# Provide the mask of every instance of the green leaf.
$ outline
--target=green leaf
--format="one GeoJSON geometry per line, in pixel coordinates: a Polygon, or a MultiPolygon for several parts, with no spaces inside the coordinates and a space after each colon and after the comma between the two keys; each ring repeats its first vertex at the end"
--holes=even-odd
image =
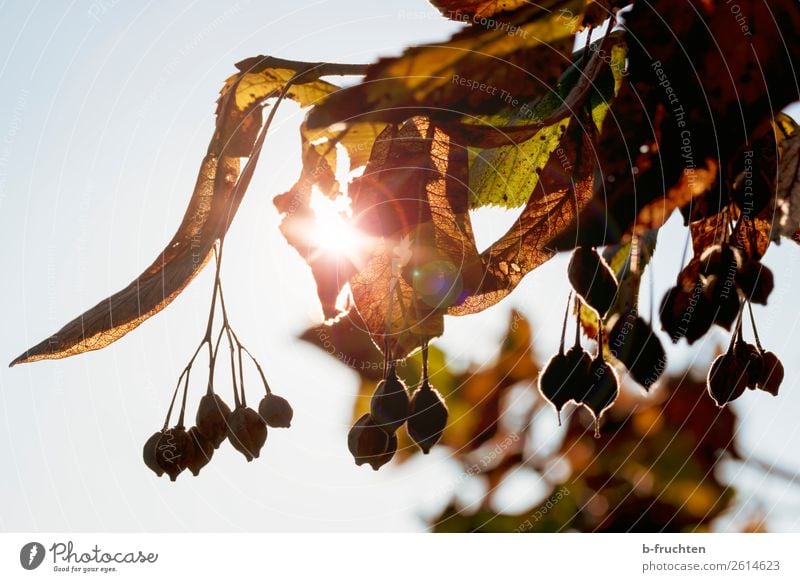
{"type": "MultiPolygon", "coordinates": [[[[532,137],[522,143],[487,149],[470,148],[470,207],[496,206],[508,208],[517,208],[525,205],[539,181],[539,175],[553,154],[563,157],[566,162],[562,165],[565,172],[569,171],[570,165],[559,145],[570,121],[568,116],[554,123],[544,127],[532,137]]],[[[512,115],[506,112],[492,116],[484,121],[492,125],[501,126],[534,123],[547,118],[560,107],[569,93],[581,78],[585,52],[599,51],[601,41],[596,41],[586,49],[576,52],[574,63],[562,75],[555,91],[531,104],[518,106],[512,115]]],[[[614,97],[622,82],[627,52],[627,44],[616,38],[608,51],[609,56],[600,55],[607,63],[594,83],[594,88],[588,99],[592,117],[599,131],[614,97]]]]}

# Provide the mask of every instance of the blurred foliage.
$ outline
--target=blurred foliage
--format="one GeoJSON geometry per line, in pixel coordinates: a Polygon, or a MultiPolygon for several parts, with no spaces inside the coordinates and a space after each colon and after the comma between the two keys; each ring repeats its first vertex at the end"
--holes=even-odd
{"type": "MultiPolygon", "coordinates": [[[[649,397],[622,373],[623,389],[616,406],[605,416],[599,439],[593,438],[592,417],[584,410],[570,405],[565,427],[555,429],[555,412],[540,396],[536,383],[540,367],[533,352],[531,323],[519,312],[513,311],[499,351],[493,362],[458,371],[452,368],[445,353],[431,346],[429,363],[431,382],[446,398],[451,417],[441,443],[460,464],[462,473],[453,496],[442,513],[429,521],[435,532],[509,532],[600,531],[605,532],[708,531],[714,520],[733,506],[734,490],[719,478],[717,468],[722,458],[740,458],[736,445],[737,413],[730,407],[718,408],[707,394],[704,380],[688,375],[664,377],[649,397]],[[518,476],[533,470],[547,487],[545,493],[531,491],[529,510],[514,514],[496,511],[496,493],[518,476]],[[462,501],[460,488],[474,489],[477,482],[482,490],[480,500],[462,501]],[[556,446],[548,446],[546,442],[556,440],[556,446]]],[[[354,420],[369,410],[369,399],[381,374],[360,362],[382,360],[366,334],[349,326],[346,344],[339,345],[338,358],[360,373],[360,388],[353,412],[354,420]]],[[[410,388],[420,383],[422,358],[416,354],[397,369],[410,388]]],[[[401,430],[396,462],[404,462],[419,451],[401,430]]],[[[319,333],[311,329],[302,338],[323,348],[319,333]]],[[[757,522],[749,529],[762,527],[757,522]]]]}

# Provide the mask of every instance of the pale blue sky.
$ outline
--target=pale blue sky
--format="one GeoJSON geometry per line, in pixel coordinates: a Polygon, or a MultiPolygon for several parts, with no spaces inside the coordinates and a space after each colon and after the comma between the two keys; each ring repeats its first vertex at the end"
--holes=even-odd
{"type": "MultiPolygon", "coordinates": [[[[8,361],[101,298],[129,283],[157,254],[179,223],[213,127],[214,99],[236,61],[259,53],[305,60],[368,62],[419,41],[443,39],[460,26],[440,18],[426,2],[284,1],[228,3],[222,14],[218,2],[135,2],[128,0],[34,2],[0,1],[0,240],[7,276],[0,290],[0,361],[8,361]]],[[[211,286],[211,270],[202,274],[172,306],[108,349],[68,359],[0,370],[0,530],[242,531],[419,530],[418,512],[434,508],[460,480],[454,464],[441,452],[399,468],[386,467],[379,473],[355,467],[344,443],[357,381],[353,373],[292,337],[320,317],[307,267],[277,232],[278,218],[270,199],[290,186],[299,171],[298,110],[291,105],[276,120],[256,177],[228,236],[223,274],[232,321],[240,337],[260,356],[274,388],[293,402],[296,418],[290,431],[272,430],[261,459],[249,464],[225,443],[199,478],[156,479],[139,459],[144,440],[160,426],[177,376],[203,332],[211,286]]],[[[800,407],[798,310],[791,300],[800,281],[796,247],[786,244],[769,252],[766,262],[776,270],[777,290],[760,324],[764,343],[783,357],[788,373],[779,399],[751,392],[736,405],[746,419],[742,428],[745,448],[789,468],[800,469],[800,431],[795,417],[800,407]]],[[[536,271],[503,305],[473,317],[449,320],[443,344],[461,362],[491,360],[513,304],[531,317],[537,330],[537,350],[545,358],[554,350],[562,304],[567,291],[562,256],[536,271]]],[[[800,530],[800,492],[783,482],[751,475],[741,483],[748,511],[761,501],[778,529],[800,530]]],[[[657,288],[666,289],[679,260],[685,235],[673,224],[656,255],[657,288]]],[[[483,242],[502,231],[514,215],[487,211],[477,218],[476,227],[483,242]]],[[[671,352],[673,362],[706,361],[720,335],[715,335],[696,351],[681,347],[671,352]]],[[[203,389],[196,384],[190,408],[203,389]]]]}

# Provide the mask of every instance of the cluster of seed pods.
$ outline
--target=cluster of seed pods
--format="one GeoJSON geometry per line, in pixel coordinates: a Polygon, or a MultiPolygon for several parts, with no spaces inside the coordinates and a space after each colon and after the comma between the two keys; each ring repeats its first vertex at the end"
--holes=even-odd
{"type": "Polygon", "coordinates": [[[539,376],[539,389],[543,397],[555,407],[561,425],[561,410],[570,402],[583,406],[590,411],[595,419],[595,435],[599,430],[599,422],[603,414],[615,401],[619,392],[619,382],[615,371],[603,357],[603,333],[601,328],[598,337],[598,352],[593,358],[580,344],[580,320],[576,322],[575,343],[565,352],[565,333],[571,299],[571,295],[565,315],[559,352],[552,357],[539,376]]]}
{"type": "Polygon", "coordinates": [[[716,358],[710,367],[707,378],[708,393],[720,407],[739,397],[748,389],[759,389],[776,396],[784,377],[784,369],[780,360],[773,352],[764,350],[757,333],[751,309],[750,311],[756,343],[752,344],[744,341],[742,331],[742,313],[738,319],[736,331],[732,336],[727,351],[716,358]]]}
{"type": "MultiPolygon", "coordinates": [[[[675,343],[684,337],[691,344],[704,335],[715,324],[729,330],[735,325],[728,350],[713,361],[707,376],[708,393],[720,407],[742,395],[746,388],[763,390],[776,396],[784,375],[783,366],[776,355],[762,347],[753,316],[751,303],[765,304],[775,284],[771,271],[755,259],[743,261],[738,250],[728,243],[713,246],[691,261],[679,274],[677,284],[666,293],[661,305],[661,325],[675,343]],[[744,342],[742,331],[743,307],[748,306],[756,344],[744,342]]],[[[630,377],[648,390],[666,369],[666,356],[663,346],[651,327],[637,312],[638,297],[634,294],[632,305],[607,320],[606,316],[615,302],[619,287],[614,274],[596,250],[580,246],[573,252],[568,271],[569,280],[580,299],[576,299],[576,312],[580,313],[579,300],[598,313],[598,350],[593,359],[580,345],[580,314],[578,318],[574,345],[565,352],[565,336],[571,296],[565,314],[559,351],[546,365],[539,378],[541,395],[555,407],[560,421],[561,410],[570,402],[586,407],[594,416],[596,437],[601,416],[614,402],[619,392],[619,383],[613,368],[604,358],[604,344],[615,360],[627,369],[630,377]]]]}
{"type": "Polygon", "coordinates": [[[423,348],[423,371],[420,385],[410,398],[405,383],[397,375],[395,362],[386,357],[386,375],[377,385],[370,401],[370,412],[361,416],[350,429],[348,436],[348,447],[357,465],[369,464],[375,471],[392,459],[398,448],[397,431],[404,425],[409,436],[426,455],[439,440],[446,426],[449,412],[442,396],[429,382],[427,366],[428,354],[427,344],[423,348]]]}
{"type": "Polygon", "coordinates": [[[739,316],[741,301],[765,305],[774,287],[774,278],[771,271],[754,258],[744,261],[738,249],[726,243],[709,247],[698,257],[693,258],[680,272],[675,285],[664,296],[660,309],[662,326],[675,344],[684,336],[690,345],[705,335],[715,323],[729,331],[739,316]]]}
{"type": "MultiPolygon", "coordinates": [[[[618,292],[618,283],[614,274],[596,250],[588,247],[577,247],[573,253],[568,268],[568,278],[577,296],[575,301],[576,325],[574,345],[565,352],[565,336],[572,294],[568,300],[563,322],[561,341],[558,353],[549,360],[539,377],[539,388],[543,397],[555,407],[560,425],[562,409],[570,402],[585,408],[591,413],[595,421],[595,436],[599,436],[599,424],[605,411],[613,405],[619,393],[619,381],[615,369],[606,359],[606,335],[604,319],[614,303],[618,292]],[[580,302],[595,310],[598,315],[598,331],[597,354],[593,357],[581,347],[580,302]]],[[[645,372],[641,369],[642,353],[635,354],[627,347],[632,345],[647,346],[648,351],[657,353],[646,356],[650,359],[659,357],[657,346],[653,344],[649,327],[632,309],[618,318],[609,335],[608,341],[612,342],[609,351],[626,364],[632,372],[644,376],[645,372]]]]}
{"type": "Polygon", "coordinates": [[[249,461],[258,458],[267,438],[268,428],[289,428],[294,411],[286,399],[273,393],[259,362],[242,344],[229,324],[220,282],[219,261],[209,321],[205,336],[179,378],[162,429],[151,436],[143,446],[143,461],[159,477],[166,473],[173,482],[186,468],[195,476],[209,463],[214,453],[226,439],[249,461]],[[186,409],[190,375],[193,363],[204,346],[208,346],[209,372],[206,394],[200,399],[195,417],[195,425],[185,429],[186,409]],[[234,397],[233,410],[214,390],[215,367],[222,337],[227,337],[230,348],[231,377],[234,397]],[[250,357],[258,372],[266,393],[260,402],[257,411],[247,405],[244,383],[243,353],[250,357]],[[223,323],[213,350],[210,335],[215,303],[218,295],[223,313],[223,323]],[[178,393],[183,385],[182,400],[177,422],[173,427],[169,426],[178,393]],[[233,356],[238,349],[238,379],[237,374],[237,359],[233,356]]]}
{"type": "Polygon", "coordinates": [[[268,428],[289,428],[293,415],[292,407],[287,400],[268,391],[259,404],[257,411],[247,406],[246,401],[238,399],[233,411],[210,385],[207,392],[200,400],[195,419],[195,425],[186,430],[183,409],[175,426],[168,428],[169,414],[163,428],[151,436],[144,445],[143,456],[145,464],[159,476],[166,473],[173,482],[187,468],[195,477],[209,463],[215,451],[226,440],[249,461],[259,457],[260,452],[266,441],[268,428]]]}

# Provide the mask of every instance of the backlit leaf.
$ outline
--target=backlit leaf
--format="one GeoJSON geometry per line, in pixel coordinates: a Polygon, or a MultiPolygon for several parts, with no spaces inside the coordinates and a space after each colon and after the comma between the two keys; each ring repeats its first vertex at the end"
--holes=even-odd
{"type": "MultiPolygon", "coordinates": [[[[214,244],[224,236],[234,217],[252,177],[263,143],[264,133],[258,140],[261,127],[261,104],[264,99],[276,96],[293,75],[283,69],[272,72],[263,65],[263,58],[255,58],[261,66],[248,61],[239,65],[241,72],[228,80],[222,90],[217,110],[217,124],[206,155],[201,165],[192,196],[178,230],[162,252],[144,272],[127,286],[71,321],[57,332],[16,358],[11,365],[45,359],[61,358],[104,347],[117,340],[171,303],[210,259],[214,244]],[[239,157],[249,156],[249,161],[240,175],[239,157]],[[264,76],[264,83],[254,83],[253,70],[264,76]],[[240,85],[244,80],[247,84],[243,90],[240,85]]],[[[310,74],[310,87],[297,86],[293,90],[293,96],[306,103],[325,87],[310,74]]]]}
{"type": "Polygon", "coordinates": [[[446,43],[424,45],[410,48],[401,57],[384,59],[370,67],[362,83],[332,95],[310,113],[309,122],[310,127],[328,126],[338,122],[366,121],[401,121],[415,115],[446,116],[496,112],[507,107],[510,99],[523,104],[549,92],[548,85],[554,82],[571,61],[573,26],[560,15],[563,10],[579,13],[583,4],[582,0],[548,0],[542,3],[529,5],[513,13],[506,14],[491,28],[473,27],[457,34],[446,43]],[[516,32],[509,34],[508,29],[512,25],[516,32]]]}

